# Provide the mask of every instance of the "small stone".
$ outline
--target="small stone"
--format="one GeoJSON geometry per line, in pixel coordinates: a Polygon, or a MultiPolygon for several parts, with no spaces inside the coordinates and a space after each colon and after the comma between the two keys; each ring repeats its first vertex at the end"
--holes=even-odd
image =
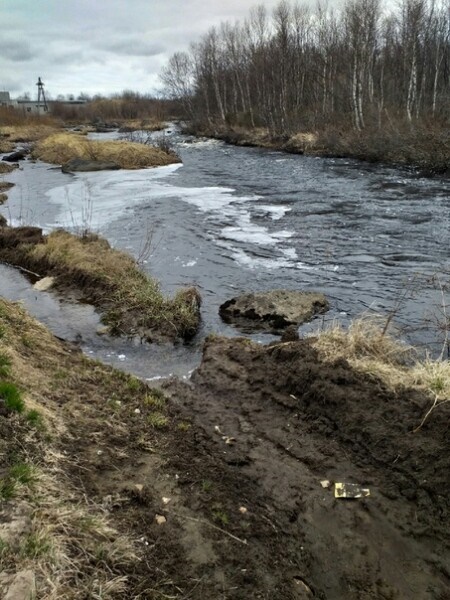
{"type": "Polygon", "coordinates": [[[44,277],[36,282],[33,287],[35,290],[42,291],[46,291],[50,289],[53,285],[55,281],[55,277],[44,277]]]}
{"type": "Polygon", "coordinates": [[[137,407],[134,411],[135,414],[141,414],[141,410],[138,408],[137,407]]]}
{"type": "Polygon", "coordinates": [[[34,600],[36,593],[35,576],[33,571],[29,570],[19,572],[15,575],[4,600],[34,600]]]}
{"type": "Polygon", "coordinates": [[[168,504],[171,502],[171,498],[167,497],[163,497],[162,500],[163,504],[167,505],[168,504]]]}
{"type": "Polygon", "coordinates": [[[320,483],[322,487],[323,488],[325,489],[330,487],[331,486],[331,482],[328,480],[322,480],[320,483]]]}
{"type": "Polygon", "coordinates": [[[155,520],[158,525],[162,525],[166,523],[167,521],[166,517],[162,515],[157,515],[159,514],[155,515],[155,520]]]}
{"type": "Polygon", "coordinates": [[[241,514],[245,514],[249,511],[248,510],[245,506],[241,506],[239,509],[239,511],[241,514]]]}
{"type": "Polygon", "coordinates": [[[105,325],[99,325],[96,330],[97,335],[101,336],[110,334],[109,333],[109,327],[105,325]]]}
{"type": "Polygon", "coordinates": [[[143,484],[135,484],[135,488],[140,494],[143,490],[144,486],[143,484]]]}

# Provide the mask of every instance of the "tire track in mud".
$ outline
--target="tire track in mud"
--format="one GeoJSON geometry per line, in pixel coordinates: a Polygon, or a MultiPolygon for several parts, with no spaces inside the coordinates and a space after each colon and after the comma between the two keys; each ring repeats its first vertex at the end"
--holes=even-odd
{"type": "MultiPolygon", "coordinates": [[[[449,556],[447,531],[443,524],[450,505],[444,494],[446,478],[448,414],[441,413],[420,436],[410,434],[429,400],[407,389],[395,397],[381,382],[365,379],[342,361],[329,365],[321,364],[314,350],[307,343],[281,344],[262,349],[243,340],[219,340],[207,341],[202,364],[189,385],[172,384],[172,393],[181,414],[192,419],[203,428],[205,449],[211,459],[231,470],[255,489],[268,509],[270,522],[282,534],[284,549],[280,566],[283,581],[307,581],[311,592],[303,588],[296,593],[309,593],[321,598],[444,598],[449,582],[449,574],[445,564],[449,556]],[[320,486],[322,479],[363,483],[371,488],[372,496],[367,499],[344,501],[335,499],[331,491],[320,486]],[[236,440],[231,446],[225,443],[230,437],[236,440]],[[224,436],[216,434],[217,425],[224,436]],[[291,569],[297,564],[297,576],[291,569]]],[[[287,596],[279,595],[270,597],[298,597],[292,589],[287,596]]]]}

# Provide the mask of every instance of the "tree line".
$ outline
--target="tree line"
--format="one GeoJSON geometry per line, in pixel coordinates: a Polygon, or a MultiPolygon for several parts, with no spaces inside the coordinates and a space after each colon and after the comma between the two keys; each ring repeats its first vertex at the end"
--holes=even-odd
{"type": "Polygon", "coordinates": [[[353,126],[355,130],[378,128],[400,120],[410,124],[429,121],[448,123],[450,112],[450,0],[400,0],[396,8],[384,9],[380,0],[347,0],[339,10],[333,10],[320,3],[313,9],[305,5],[282,0],[270,15],[262,5],[254,8],[244,22],[224,23],[207,31],[197,43],[192,44],[187,52],[176,52],[160,75],[169,96],[181,101],[187,118],[211,127],[237,125],[248,127],[267,127],[273,135],[323,128],[337,124],[353,126]]]}

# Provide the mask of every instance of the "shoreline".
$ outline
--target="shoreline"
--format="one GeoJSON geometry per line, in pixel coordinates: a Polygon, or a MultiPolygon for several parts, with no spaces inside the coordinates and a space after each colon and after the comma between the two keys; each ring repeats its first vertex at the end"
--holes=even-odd
{"type": "Polygon", "coordinates": [[[0,260],[6,264],[17,267],[43,281],[43,290],[54,288],[73,294],[75,298],[90,303],[100,311],[108,332],[114,335],[136,336],[149,342],[189,340],[195,336],[200,326],[200,312],[201,298],[199,292],[193,287],[180,289],[172,299],[164,297],[156,280],[142,272],[133,258],[124,252],[112,248],[106,240],[95,234],[86,233],[78,236],[63,230],[56,230],[46,236],[39,227],[11,227],[0,224],[0,260]]]}
{"type": "Polygon", "coordinates": [[[341,581],[350,581],[356,598],[389,597],[409,598],[411,580],[421,598],[433,600],[445,591],[446,516],[450,508],[444,489],[448,466],[446,430],[450,405],[441,405],[426,416],[432,401],[427,385],[411,384],[405,351],[387,337],[367,328],[320,338],[260,346],[246,339],[211,336],[205,341],[202,362],[189,383],[171,379],[155,390],[134,377],[84,357],[73,345],[59,341],[19,306],[0,299],[0,382],[0,490],[1,494],[0,555],[3,568],[0,590],[6,593],[21,577],[40,595],[71,596],[82,591],[86,597],[96,595],[108,584],[112,598],[132,598],[150,588],[158,595],[197,600],[219,597],[225,584],[231,599],[316,597],[343,600],[349,596],[341,581]],[[334,487],[340,480],[368,487],[371,496],[349,500],[335,498],[334,487]],[[384,380],[373,372],[374,360],[384,365],[384,380]],[[380,531],[384,542],[380,552],[380,531]]]}
{"type": "Polygon", "coordinates": [[[439,139],[432,136],[427,136],[425,131],[418,131],[411,134],[387,134],[378,131],[362,132],[350,131],[344,134],[340,131],[320,132],[316,133],[308,132],[282,136],[271,136],[267,130],[259,129],[252,130],[232,127],[228,129],[212,128],[188,124],[181,128],[185,134],[221,140],[230,145],[268,149],[293,154],[326,158],[346,158],[374,164],[380,164],[417,171],[418,176],[450,178],[450,134],[439,139]],[[431,155],[422,155],[414,149],[420,143],[426,144],[431,155]],[[441,155],[436,158],[432,156],[437,143],[442,144],[441,155]]]}

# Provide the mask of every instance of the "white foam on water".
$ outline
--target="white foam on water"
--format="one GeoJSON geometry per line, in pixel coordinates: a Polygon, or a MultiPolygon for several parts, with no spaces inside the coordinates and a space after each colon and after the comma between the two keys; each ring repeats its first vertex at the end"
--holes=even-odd
{"type": "Polygon", "coordinates": [[[241,249],[228,246],[232,256],[232,258],[242,266],[252,270],[262,268],[270,270],[275,270],[281,268],[288,268],[300,270],[314,270],[314,268],[299,261],[295,261],[281,257],[267,258],[263,257],[253,256],[241,249]]]}
{"type": "MultiPolygon", "coordinates": [[[[47,195],[51,202],[59,206],[60,210],[54,223],[49,226],[53,228],[61,226],[70,229],[85,229],[100,230],[105,226],[122,216],[128,209],[143,203],[152,195],[150,191],[154,187],[159,188],[157,181],[170,175],[182,166],[176,164],[157,168],[128,171],[106,171],[83,173],[76,174],[67,185],[54,188],[48,191],[47,195]]],[[[166,183],[165,188],[169,187],[166,183]]]]}
{"type": "Polygon", "coordinates": [[[286,214],[291,211],[291,208],[285,206],[275,205],[261,205],[259,203],[256,207],[257,212],[269,213],[272,220],[279,220],[283,218],[286,214]]]}
{"type": "MultiPolygon", "coordinates": [[[[259,204],[260,196],[254,195],[236,195],[234,188],[220,187],[179,187],[172,184],[170,176],[183,165],[177,164],[159,168],[128,171],[106,171],[76,174],[67,185],[52,189],[47,194],[51,202],[59,206],[60,210],[55,223],[51,224],[51,228],[62,227],[78,231],[87,229],[100,232],[109,224],[119,219],[128,211],[140,205],[151,205],[152,201],[170,198],[185,202],[195,207],[200,211],[207,214],[209,220],[217,224],[220,234],[214,233],[213,237],[217,244],[220,239],[232,243],[226,246],[236,254],[235,258],[243,265],[253,268],[260,266],[267,268],[288,267],[300,268],[296,262],[297,257],[294,248],[283,249],[284,257],[270,259],[252,258],[242,249],[237,250],[236,245],[245,244],[273,248],[293,236],[294,232],[284,229],[277,231],[270,231],[268,227],[252,222],[252,214],[262,211],[270,214],[272,220],[280,220],[290,209],[286,206],[259,204]]],[[[194,267],[197,261],[193,258],[184,258],[183,267],[194,267]]]]}
{"type": "Polygon", "coordinates": [[[298,258],[297,251],[294,249],[296,248],[282,248],[281,250],[284,255],[292,260],[296,260],[298,258]]]}

